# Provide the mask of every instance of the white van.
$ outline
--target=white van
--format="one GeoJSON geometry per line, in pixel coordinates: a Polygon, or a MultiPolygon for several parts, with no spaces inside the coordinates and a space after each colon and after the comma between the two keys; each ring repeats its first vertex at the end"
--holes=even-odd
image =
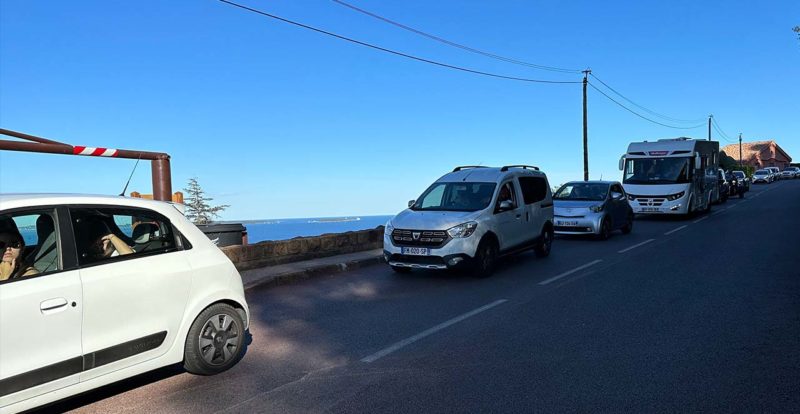
{"type": "Polygon", "coordinates": [[[470,166],[458,167],[435,182],[417,199],[409,202],[409,207],[387,222],[384,239],[384,256],[389,265],[397,272],[406,272],[412,269],[445,269],[459,267],[471,267],[478,276],[489,276],[493,271],[496,259],[500,256],[532,248],[540,258],[549,255],[553,238],[553,202],[547,176],[536,167],[523,165],[511,165],[498,168],[470,166]]]}

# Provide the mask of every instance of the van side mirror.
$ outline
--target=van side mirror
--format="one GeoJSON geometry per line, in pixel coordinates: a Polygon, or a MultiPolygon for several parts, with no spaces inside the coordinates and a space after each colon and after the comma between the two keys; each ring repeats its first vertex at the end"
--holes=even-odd
{"type": "Polygon", "coordinates": [[[505,201],[501,201],[498,207],[498,211],[507,211],[513,209],[513,205],[512,201],[508,200],[503,200],[505,201]]]}
{"type": "Polygon", "coordinates": [[[416,200],[412,200],[408,201],[408,208],[410,208],[415,204],[416,200]]]}
{"type": "Polygon", "coordinates": [[[694,168],[697,169],[701,169],[702,167],[702,161],[699,153],[695,152],[694,163],[694,168]]]}
{"type": "Polygon", "coordinates": [[[624,170],[625,158],[623,155],[619,160],[618,167],[620,171],[624,170]]]}

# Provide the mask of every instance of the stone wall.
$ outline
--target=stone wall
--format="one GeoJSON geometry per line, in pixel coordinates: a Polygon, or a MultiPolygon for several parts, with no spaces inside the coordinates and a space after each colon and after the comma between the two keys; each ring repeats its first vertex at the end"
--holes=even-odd
{"type": "Polygon", "coordinates": [[[375,229],[342,233],[327,234],[313,237],[298,237],[290,240],[274,241],[266,241],[244,246],[235,246],[223,247],[222,251],[230,258],[239,271],[299,261],[382,248],[384,227],[380,226],[375,229]]]}

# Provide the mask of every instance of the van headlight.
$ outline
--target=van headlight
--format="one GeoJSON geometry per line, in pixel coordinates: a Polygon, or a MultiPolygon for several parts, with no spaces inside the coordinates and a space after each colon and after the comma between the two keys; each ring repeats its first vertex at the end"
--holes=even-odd
{"type": "Polygon", "coordinates": [[[473,221],[465,223],[453,227],[447,230],[448,235],[453,238],[464,238],[468,237],[474,233],[477,227],[478,223],[473,221]]]}
{"type": "Polygon", "coordinates": [[[389,235],[389,236],[393,233],[394,229],[395,228],[391,225],[391,221],[388,221],[385,225],[385,235],[389,235]]]}
{"type": "Polygon", "coordinates": [[[682,198],[685,194],[685,192],[683,190],[682,192],[675,194],[674,194],[667,196],[667,200],[672,201],[678,200],[678,199],[682,198]]]}

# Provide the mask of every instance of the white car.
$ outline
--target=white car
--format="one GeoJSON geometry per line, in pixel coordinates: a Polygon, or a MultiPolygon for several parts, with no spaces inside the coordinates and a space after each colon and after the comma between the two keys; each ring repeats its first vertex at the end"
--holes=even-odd
{"type": "Polygon", "coordinates": [[[554,233],[552,196],[546,175],[533,166],[512,165],[499,168],[475,167],[458,167],[435,182],[417,199],[409,202],[409,208],[398,214],[386,224],[384,239],[384,257],[393,270],[400,273],[416,269],[444,269],[471,266],[476,275],[484,277],[492,273],[497,257],[533,248],[539,258],[549,256],[554,233]]]}
{"type": "Polygon", "coordinates": [[[240,275],[227,257],[173,205],[165,202],[109,196],[0,194],[0,243],[4,259],[0,267],[0,413],[13,413],[33,408],[161,367],[181,362],[189,372],[204,375],[214,374],[230,368],[243,356],[249,320],[249,312],[240,275]]]}
{"type": "Polygon", "coordinates": [[[766,169],[762,169],[754,172],[752,179],[753,185],[760,182],[767,183],[767,184],[772,182],[771,171],[766,169]]]}

